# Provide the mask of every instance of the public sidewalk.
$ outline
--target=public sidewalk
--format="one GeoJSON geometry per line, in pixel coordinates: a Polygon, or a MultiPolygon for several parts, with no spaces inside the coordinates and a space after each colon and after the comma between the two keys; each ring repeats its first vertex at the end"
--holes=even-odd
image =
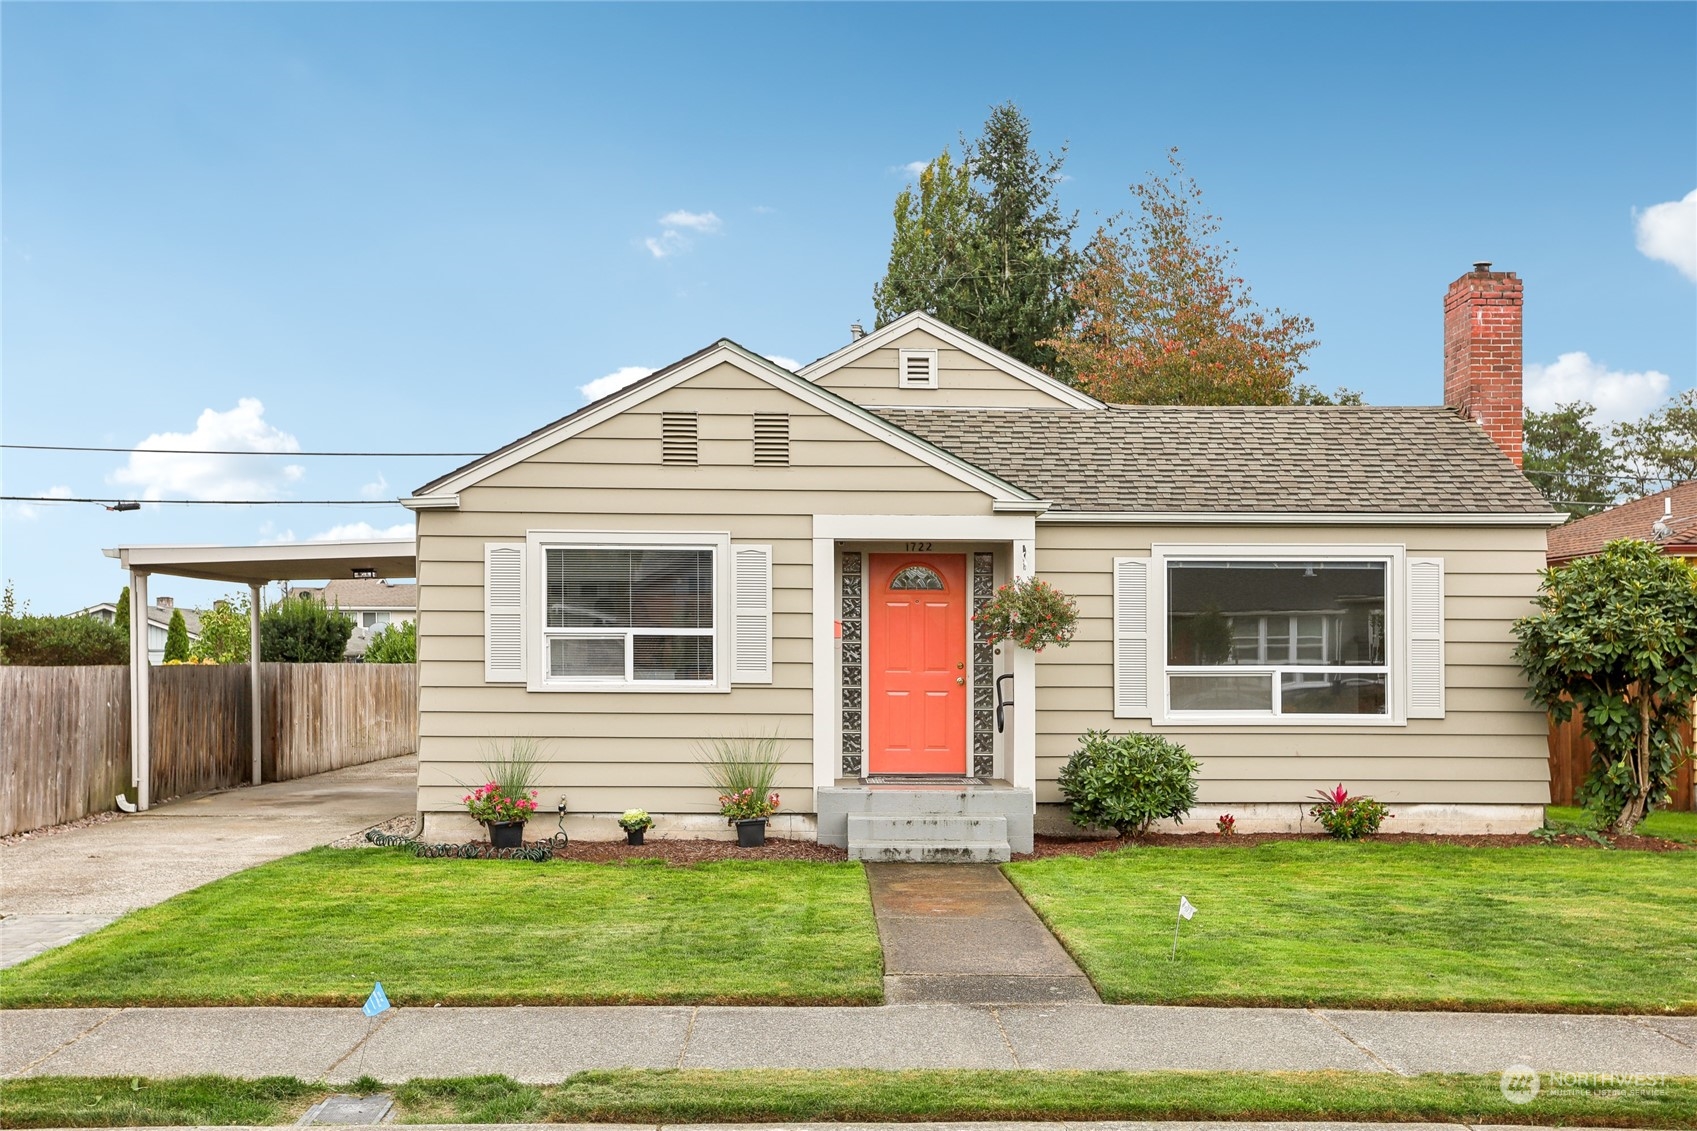
{"type": "Polygon", "coordinates": [[[1196,1070],[1498,1073],[1515,1064],[1546,1071],[1697,1075],[1697,1018],[1117,1006],[1070,1004],[999,1006],[917,1004],[874,1007],[598,1007],[396,1008],[370,1023],[357,1008],[157,1008],[0,1011],[0,1075],[110,1075],[163,1077],[205,1073],[250,1077],[279,1074],[338,1083],[366,1074],[385,1081],[495,1073],[530,1082],[557,1082],[580,1070],[607,1068],[919,1068],[1196,1070]]]}

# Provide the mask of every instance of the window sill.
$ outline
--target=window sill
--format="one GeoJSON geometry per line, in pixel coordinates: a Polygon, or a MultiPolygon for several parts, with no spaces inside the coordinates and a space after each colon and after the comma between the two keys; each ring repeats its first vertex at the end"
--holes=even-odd
{"type": "Polygon", "coordinates": [[[1269,715],[1169,713],[1163,717],[1152,717],[1151,724],[1163,727],[1246,728],[1318,727],[1322,728],[1351,727],[1369,729],[1406,726],[1406,719],[1389,716],[1322,716],[1269,715]]]}
{"type": "Polygon", "coordinates": [[[682,694],[727,693],[731,690],[729,684],[709,683],[642,683],[578,681],[541,681],[528,684],[527,689],[532,692],[543,693],[625,693],[648,694],[682,694]]]}

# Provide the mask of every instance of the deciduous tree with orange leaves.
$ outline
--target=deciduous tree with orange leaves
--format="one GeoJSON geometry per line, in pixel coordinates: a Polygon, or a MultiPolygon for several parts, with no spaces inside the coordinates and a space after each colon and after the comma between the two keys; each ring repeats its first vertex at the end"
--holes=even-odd
{"type": "Polygon", "coordinates": [[[1173,149],[1169,153],[1169,173],[1130,187],[1138,205],[1134,216],[1112,216],[1091,239],[1070,292],[1077,314],[1063,337],[1045,343],[1078,387],[1101,400],[1120,403],[1258,405],[1360,403],[1360,395],[1340,389],[1333,397],[1297,382],[1306,354],[1318,344],[1311,318],[1257,307],[1243,278],[1235,274],[1234,248],[1220,241],[1221,221],[1203,209],[1200,190],[1173,149]]]}

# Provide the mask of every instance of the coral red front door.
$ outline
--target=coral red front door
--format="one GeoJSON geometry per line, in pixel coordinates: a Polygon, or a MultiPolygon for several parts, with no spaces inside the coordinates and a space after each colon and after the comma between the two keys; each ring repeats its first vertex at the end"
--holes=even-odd
{"type": "Polygon", "coordinates": [[[867,601],[868,772],[875,774],[965,774],[967,763],[966,599],[964,554],[869,554],[867,601]]]}

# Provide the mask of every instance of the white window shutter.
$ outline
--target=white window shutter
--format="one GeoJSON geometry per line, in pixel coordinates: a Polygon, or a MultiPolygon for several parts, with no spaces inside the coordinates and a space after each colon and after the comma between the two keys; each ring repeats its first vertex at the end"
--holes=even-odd
{"type": "Polygon", "coordinates": [[[1148,600],[1150,558],[1116,558],[1113,563],[1114,653],[1114,717],[1119,718],[1150,718],[1148,600]]]}
{"type": "Polygon", "coordinates": [[[1408,633],[1409,641],[1408,718],[1443,718],[1445,714],[1444,625],[1444,564],[1441,558],[1411,558],[1407,562],[1408,584],[1408,633]]]}
{"type": "Polygon", "coordinates": [[[769,683],[773,682],[772,643],[772,551],[770,545],[735,544],[732,549],[733,660],[732,683],[769,683]]]}
{"type": "Polygon", "coordinates": [[[524,682],[526,678],[524,635],[524,572],[526,549],[525,543],[486,543],[485,549],[485,682],[524,682]]]}

